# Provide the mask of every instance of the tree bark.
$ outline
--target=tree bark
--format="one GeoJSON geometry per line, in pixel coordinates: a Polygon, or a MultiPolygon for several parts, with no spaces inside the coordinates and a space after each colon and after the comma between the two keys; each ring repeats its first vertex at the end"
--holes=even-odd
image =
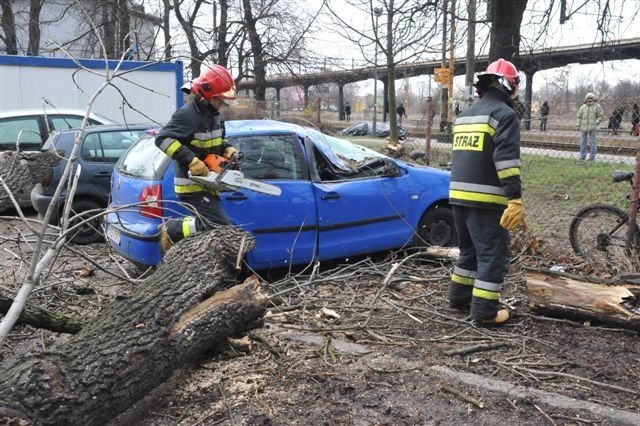
{"type": "Polygon", "coordinates": [[[113,303],[72,338],[45,353],[30,355],[19,361],[0,375],[0,424],[11,416],[37,424],[103,424],[125,410],[170,376],[174,368],[190,361],[197,355],[230,336],[254,326],[264,312],[267,299],[261,294],[255,281],[229,288],[237,279],[234,266],[243,235],[247,237],[244,252],[253,249],[256,241],[240,229],[222,225],[211,231],[183,240],[171,248],[154,274],[128,298],[113,303]]]}
{"type": "Polygon", "coordinates": [[[266,65],[264,59],[264,55],[262,43],[258,34],[256,26],[256,20],[253,15],[251,3],[251,0],[242,0],[244,15],[244,23],[249,37],[254,65],[255,93],[255,101],[265,101],[266,89],[266,65]]]}
{"type": "Polygon", "coordinates": [[[129,34],[130,30],[130,13],[128,4],[129,0],[118,0],[117,5],[117,13],[119,28],[119,37],[117,41],[117,51],[120,52],[117,56],[119,57],[122,53],[127,52],[131,46],[131,37],[129,34]]]}
{"type": "Polygon", "coordinates": [[[116,49],[117,43],[115,39],[116,37],[114,13],[115,9],[115,0],[105,0],[102,4],[102,19],[103,35],[102,39],[106,53],[106,59],[112,59],[116,58],[116,49]]]}
{"type": "MultiPolygon", "coordinates": [[[[37,328],[45,329],[56,332],[76,334],[86,325],[86,321],[70,316],[46,311],[36,307],[25,307],[17,323],[30,325],[37,328]]],[[[5,314],[8,312],[13,300],[0,294],[0,314],[5,314]]]]}
{"type": "Polygon", "coordinates": [[[2,15],[0,18],[0,26],[4,34],[1,38],[5,45],[5,53],[9,55],[17,55],[18,53],[16,30],[15,24],[15,20],[11,1],[1,1],[0,4],[2,15]]]}
{"type": "Polygon", "coordinates": [[[28,54],[33,55],[38,55],[41,36],[40,25],[40,15],[44,0],[30,0],[29,21],[29,37],[28,54]]]}
{"type": "Polygon", "coordinates": [[[170,0],[163,0],[163,16],[162,14],[163,23],[162,30],[163,30],[165,46],[164,57],[164,61],[170,61],[172,57],[172,50],[170,26],[170,12],[172,7],[170,0]]]}
{"type": "Polygon", "coordinates": [[[597,322],[640,331],[640,285],[608,285],[592,283],[564,277],[553,276],[537,273],[525,273],[526,286],[530,308],[543,314],[581,320],[592,320],[597,322]]]}
{"type": "Polygon", "coordinates": [[[489,61],[492,62],[500,58],[513,62],[516,67],[520,66],[519,54],[520,34],[520,29],[527,0],[514,0],[508,1],[494,0],[490,0],[488,5],[491,24],[490,39],[489,61]]]}
{"type": "Polygon", "coordinates": [[[218,46],[216,46],[217,50],[217,63],[222,66],[227,67],[228,65],[228,59],[229,41],[227,40],[229,27],[228,20],[228,15],[229,3],[225,0],[219,0],[220,12],[220,23],[217,30],[218,32],[218,46]]]}
{"type": "MultiPolygon", "coordinates": [[[[5,151],[0,154],[0,176],[7,185],[13,194],[22,193],[29,193],[35,184],[39,183],[43,178],[61,159],[56,152],[52,151],[25,152],[5,151]]],[[[0,211],[14,207],[9,195],[5,190],[4,186],[0,185],[0,211]]]]}

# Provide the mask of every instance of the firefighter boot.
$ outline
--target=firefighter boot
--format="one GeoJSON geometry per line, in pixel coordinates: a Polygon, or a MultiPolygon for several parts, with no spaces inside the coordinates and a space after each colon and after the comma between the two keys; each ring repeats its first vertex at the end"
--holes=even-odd
{"type": "Polygon", "coordinates": [[[449,286],[448,296],[449,304],[450,308],[458,310],[469,311],[471,303],[472,297],[472,287],[467,285],[461,285],[452,281],[449,286]]]}
{"type": "Polygon", "coordinates": [[[507,323],[512,317],[512,313],[507,309],[501,309],[497,311],[495,318],[479,321],[477,322],[479,326],[490,327],[501,326],[507,323]]]}
{"type": "Polygon", "coordinates": [[[159,237],[162,253],[165,254],[171,247],[174,243],[173,242],[169,237],[167,227],[165,223],[164,223],[159,226],[159,237]]]}

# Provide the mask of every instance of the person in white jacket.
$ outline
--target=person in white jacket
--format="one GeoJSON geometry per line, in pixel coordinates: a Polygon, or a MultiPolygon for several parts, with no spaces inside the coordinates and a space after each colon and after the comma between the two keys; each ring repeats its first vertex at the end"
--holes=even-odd
{"type": "Polygon", "coordinates": [[[589,160],[594,161],[597,153],[597,130],[602,120],[603,112],[602,108],[596,101],[596,97],[594,93],[590,92],[585,97],[585,101],[578,111],[577,116],[577,128],[580,132],[580,159],[585,161],[587,153],[587,145],[589,145],[589,160]]]}

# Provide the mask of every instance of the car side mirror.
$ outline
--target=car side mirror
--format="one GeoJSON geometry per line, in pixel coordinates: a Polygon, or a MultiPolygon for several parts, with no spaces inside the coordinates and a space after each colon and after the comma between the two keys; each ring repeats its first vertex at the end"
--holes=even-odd
{"type": "Polygon", "coordinates": [[[389,177],[397,177],[401,176],[401,172],[399,167],[396,162],[391,159],[385,159],[385,162],[383,175],[389,177]]]}

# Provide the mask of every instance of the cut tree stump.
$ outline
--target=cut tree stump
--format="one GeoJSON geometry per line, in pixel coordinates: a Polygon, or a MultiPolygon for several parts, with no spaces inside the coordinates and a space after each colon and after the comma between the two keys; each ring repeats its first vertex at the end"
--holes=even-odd
{"type": "Polygon", "coordinates": [[[196,355],[231,336],[255,326],[265,311],[267,299],[259,290],[257,280],[228,288],[237,282],[235,263],[242,236],[246,237],[244,251],[252,250],[256,240],[242,230],[221,225],[212,231],[187,238],[171,248],[156,271],[127,298],[114,302],[69,340],[43,353],[28,355],[0,374],[0,424],[23,420],[35,424],[103,424],[125,410],[170,376],[173,370],[192,360],[196,355]]]}
{"type": "MultiPolygon", "coordinates": [[[[51,168],[60,162],[61,158],[55,151],[50,150],[46,151],[23,152],[9,151],[0,152],[0,175],[11,191],[14,196],[19,193],[29,193],[34,186],[41,181],[51,168]]],[[[0,185],[0,211],[12,208],[13,204],[3,185],[0,185]]]]}
{"type": "Polygon", "coordinates": [[[555,276],[539,273],[527,273],[525,276],[529,305],[531,309],[543,314],[556,317],[562,317],[579,320],[592,320],[597,322],[640,331],[640,285],[606,285],[583,281],[566,277],[555,276]]]}

